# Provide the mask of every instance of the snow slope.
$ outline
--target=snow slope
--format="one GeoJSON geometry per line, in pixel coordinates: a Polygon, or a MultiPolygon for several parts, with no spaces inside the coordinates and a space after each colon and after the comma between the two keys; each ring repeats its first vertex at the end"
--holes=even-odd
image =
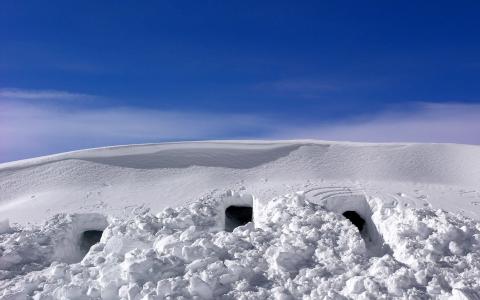
{"type": "Polygon", "coordinates": [[[327,198],[355,195],[381,196],[384,200],[414,207],[430,206],[464,214],[470,217],[480,219],[480,146],[445,144],[369,144],[310,141],[289,141],[267,142],[249,141],[235,142],[225,141],[221,142],[194,142],[122,146],[79,151],[8,163],[0,164],[0,220],[8,217],[12,223],[40,222],[58,213],[67,212],[96,212],[116,216],[129,215],[134,207],[143,204],[156,212],[166,207],[183,205],[201,197],[217,192],[221,193],[228,189],[245,189],[261,200],[267,200],[284,194],[302,190],[317,204],[327,198]]]}
{"type": "Polygon", "coordinates": [[[0,165],[0,299],[327,299],[480,299],[480,146],[441,144],[367,144],[312,141],[244,142],[198,142],[124,146],[78,151],[0,165]]]}

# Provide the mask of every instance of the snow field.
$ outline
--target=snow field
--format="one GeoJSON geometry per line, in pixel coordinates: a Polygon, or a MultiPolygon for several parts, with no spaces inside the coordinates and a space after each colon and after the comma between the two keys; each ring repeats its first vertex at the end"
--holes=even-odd
{"type": "Polygon", "coordinates": [[[408,299],[479,299],[480,288],[480,224],[473,219],[429,208],[415,209],[389,205],[375,197],[337,199],[314,205],[302,191],[259,203],[252,195],[229,192],[220,197],[206,197],[186,206],[166,209],[154,216],[148,209],[138,209],[134,217],[126,220],[110,218],[107,226],[105,217],[95,214],[57,215],[43,225],[30,228],[12,228],[0,235],[0,298],[5,299],[290,299],[389,299],[397,297],[408,299]],[[253,222],[237,227],[231,232],[226,231],[225,209],[232,205],[253,207],[253,222]],[[101,240],[90,248],[82,259],[81,245],[83,231],[104,229],[101,240]],[[366,227],[361,231],[342,215],[345,210],[356,211],[365,221],[366,227]]]}
{"type": "Polygon", "coordinates": [[[463,214],[480,220],[480,146],[445,144],[372,144],[311,141],[221,141],[187,142],[146,145],[133,145],[84,150],[14,162],[0,164],[0,221],[9,218],[11,224],[41,223],[59,213],[84,213],[93,212],[120,217],[130,214],[130,209],[143,204],[156,212],[166,208],[186,205],[215,191],[222,193],[229,189],[239,190],[243,187],[263,201],[300,190],[311,190],[319,201],[334,194],[362,191],[411,206],[429,206],[463,214]]]}

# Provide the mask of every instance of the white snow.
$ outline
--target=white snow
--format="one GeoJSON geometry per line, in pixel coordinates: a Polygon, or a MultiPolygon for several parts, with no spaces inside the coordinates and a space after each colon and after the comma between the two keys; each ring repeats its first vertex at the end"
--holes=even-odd
{"type": "Polygon", "coordinates": [[[397,297],[407,299],[480,299],[480,146],[447,144],[366,144],[313,141],[243,142],[226,141],[135,145],[86,150],[15,162],[0,165],[0,299],[201,299],[389,299],[397,297]],[[229,231],[225,211],[231,205],[253,208],[252,222],[229,231]],[[362,225],[354,224],[341,214],[352,211],[362,225]]]}
{"type": "Polygon", "coordinates": [[[111,219],[98,244],[94,245],[80,263],[70,263],[72,259],[56,253],[64,253],[68,240],[74,253],[78,246],[78,229],[84,230],[87,220],[102,220],[93,215],[60,215],[41,226],[29,229],[20,229],[0,236],[0,267],[4,280],[0,282],[2,299],[107,299],[191,299],[307,299],[374,299],[399,297],[417,299],[433,298],[446,299],[479,299],[480,286],[480,223],[466,217],[428,208],[416,209],[384,206],[378,197],[365,200],[372,210],[371,221],[388,251],[380,255],[370,251],[357,228],[340,214],[313,203],[301,192],[262,203],[254,222],[238,227],[232,232],[224,231],[222,219],[225,203],[237,202],[239,198],[252,198],[249,194],[226,194],[218,198],[201,199],[185,207],[169,208],[155,215],[145,210],[128,220],[111,219]]]}
{"type": "Polygon", "coordinates": [[[311,141],[286,141],[268,142],[250,141],[234,142],[225,141],[221,142],[194,142],[123,146],[85,150],[8,163],[0,164],[0,220],[8,217],[11,223],[43,222],[46,218],[63,212],[76,213],[95,212],[118,217],[131,214],[132,209],[142,204],[156,212],[166,207],[184,205],[200,197],[224,192],[228,189],[245,189],[262,201],[300,190],[310,190],[312,194],[318,194],[315,201],[342,195],[363,194],[376,195],[385,200],[411,207],[432,206],[480,219],[480,146],[446,144],[366,144],[311,141]]]}
{"type": "Polygon", "coordinates": [[[9,220],[7,219],[3,220],[0,220],[0,234],[6,233],[10,231],[11,229],[9,225],[9,220]]]}

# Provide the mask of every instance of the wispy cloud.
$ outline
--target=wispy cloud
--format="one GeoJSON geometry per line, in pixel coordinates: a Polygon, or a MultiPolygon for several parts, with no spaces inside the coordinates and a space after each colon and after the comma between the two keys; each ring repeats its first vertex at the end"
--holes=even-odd
{"type": "Polygon", "coordinates": [[[0,162],[52,153],[84,148],[119,144],[156,142],[176,140],[242,138],[265,135],[273,130],[270,120],[258,116],[238,114],[218,114],[202,112],[168,111],[152,109],[141,109],[129,107],[95,108],[73,107],[62,102],[49,103],[0,101],[0,162]]]}
{"type": "Polygon", "coordinates": [[[347,91],[355,91],[370,88],[373,86],[377,86],[383,81],[378,79],[358,80],[353,81],[344,79],[343,80],[333,79],[305,78],[290,78],[286,79],[260,83],[254,86],[254,89],[260,91],[273,94],[308,99],[322,98],[337,94],[341,94],[347,91]]]}
{"type": "Polygon", "coordinates": [[[261,91],[269,92],[277,94],[291,95],[295,95],[304,98],[312,98],[316,97],[325,93],[337,91],[340,87],[338,85],[324,80],[314,79],[286,79],[274,81],[261,83],[256,85],[254,89],[261,91]]]}
{"type": "Polygon", "coordinates": [[[13,88],[2,88],[0,91],[0,100],[4,101],[27,100],[78,100],[82,99],[84,100],[98,98],[98,97],[92,95],[79,93],[74,93],[62,91],[52,90],[29,90],[13,88]]]}
{"type": "Polygon", "coordinates": [[[7,90],[3,89],[0,98],[0,155],[0,162],[83,148],[120,144],[184,140],[252,138],[313,139],[373,142],[439,142],[480,144],[480,104],[471,104],[451,103],[447,104],[417,103],[407,110],[399,107],[373,115],[364,115],[354,119],[339,119],[334,122],[324,123],[314,120],[310,120],[300,125],[286,117],[268,117],[256,114],[219,113],[195,111],[170,111],[154,109],[143,109],[131,107],[79,107],[66,100],[78,97],[82,100],[81,94],[58,91],[41,91],[7,90]],[[56,99],[61,101],[15,101],[19,100],[45,99],[56,99]]]}
{"type": "Polygon", "coordinates": [[[278,132],[273,136],[284,138],[316,138],[328,140],[336,140],[370,142],[420,142],[480,144],[480,104],[450,103],[418,103],[411,108],[407,109],[399,107],[371,116],[362,116],[357,119],[348,119],[326,124],[311,124],[306,126],[285,128],[282,132],[278,132]]]}
{"type": "Polygon", "coordinates": [[[294,92],[317,91],[328,91],[337,90],[338,86],[329,82],[321,80],[316,80],[296,79],[294,80],[291,79],[287,80],[282,80],[265,83],[259,85],[266,88],[270,88],[277,91],[294,92]]]}

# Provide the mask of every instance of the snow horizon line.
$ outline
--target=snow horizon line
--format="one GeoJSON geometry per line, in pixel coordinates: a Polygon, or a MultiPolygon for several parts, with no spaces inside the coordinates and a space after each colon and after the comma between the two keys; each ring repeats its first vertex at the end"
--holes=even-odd
{"type": "Polygon", "coordinates": [[[302,125],[281,116],[269,116],[258,113],[218,113],[203,111],[166,110],[125,106],[94,107],[83,105],[89,100],[102,98],[94,95],[53,90],[28,90],[5,88],[0,90],[0,137],[2,141],[0,151],[2,162],[72,150],[121,144],[138,144],[185,140],[264,139],[315,139],[337,141],[366,142],[445,143],[480,144],[480,104],[457,102],[446,103],[424,102],[417,102],[407,109],[393,106],[386,110],[370,115],[360,115],[354,118],[344,118],[326,123],[314,120],[302,125]],[[71,104],[78,101],[82,102],[82,106],[71,104]]]}

